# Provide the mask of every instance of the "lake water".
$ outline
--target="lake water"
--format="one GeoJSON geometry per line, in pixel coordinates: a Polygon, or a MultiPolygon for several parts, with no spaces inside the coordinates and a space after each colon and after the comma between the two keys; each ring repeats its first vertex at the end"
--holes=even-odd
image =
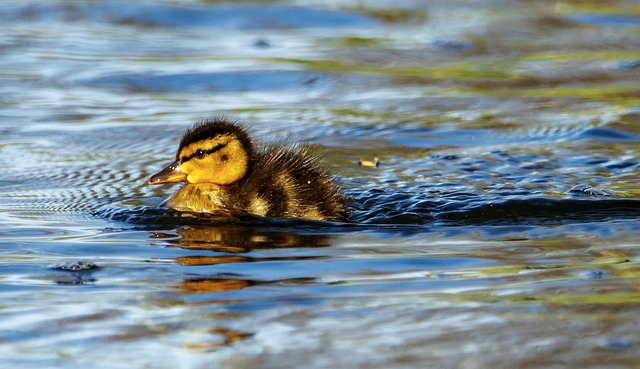
{"type": "Polygon", "coordinates": [[[640,366],[640,8],[636,1],[368,1],[268,1],[221,3],[214,1],[8,1],[0,7],[0,359],[6,368],[631,368],[640,366]],[[246,122],[258,140],[285,138],[311,144],[338,176],[353,209],[349,224],[261,218],[185,217],[158,207],[177,187],[146,185],[147,178],[172,159],[183,131],[193,123],[222,113],[246,122]],[[358,161],[379,158],[379,167],[358,166],[358,161]]]}

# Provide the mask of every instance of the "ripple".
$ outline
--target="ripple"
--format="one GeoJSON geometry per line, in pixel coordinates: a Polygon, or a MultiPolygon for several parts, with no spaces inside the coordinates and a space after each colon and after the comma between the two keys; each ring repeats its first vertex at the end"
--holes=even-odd
{"type": "Polygon", "coordinates": [[[148,206],[139,206],[132,208],[122,208],[107,206],[97,211],[96,215],[116,221],[133,224],[142,227],[165,227],[170,224],[174,229],[183,226],[189,226],[193,227],[202,226],[210,227],[231,225],[238,226],[251,226],[257,228],[293,228],[300,229],[338,226],[340,223],[299,219],[269,218],[241,212],[223,211],[208,213],[201,213],[179,212],[171,209],[148,206]]]}
{"type": "Polygon", "coordinates": [[[57,228],[29,227],[24,227],[16,228],[5,230],[0,231],[0,237],[4,239],[23,239],[36,238],[49,239],[57,237],[61,237],[69,235],[71,231],[63,229],[57,228]]]}
{"type": "Polygon", "coordinates": [[[614,14],[582,13],[584,14],[576,14],[569,16],[569,19],[581,23],[600,26],[631,27],[640,27],[640,17],[632,15],[614,14]]]}
{"type": "Polygon", "coordinates": [[[473,205],[474,204],[465,204],[461,210],[448,211],[438,215],[438,219],[452,221],[456,224],[472,224],[476,223],[485,224],[536,224],[540,225],[559,224],[565,224],[569,222],[600,222],[619,219],[631,219],[640,217],[640,200],[630,199],[592,200],[554,199],[538,198],[530,198],[526,199],[510,199],[473,205]]]}
{"type": "Polygon", "coordinates": [[[588,139],[611,140],[636,141],[640,139],[640,137],[624,132],[615,129],[599,127],[594,127],[596,128],[591,128],[584,131],[579,134],[577,138],[588,139]]]}
{"type": "Polygon", "coordinates": [[[114,4],[103,4],[93,3],[70,6],[54,6],[30,4],[22,7],[9,7],[0,12],[0,19],[11,20],[19,18],[33,20],[52,19],[72,21],[97,21],[131,25],[169,27],[200,27],[256,30],[273,29],[312,28],[369,27],[378,23],[375,19],[359,14],[345,11],[281,5],[267,5],[263,6],[243,5],[192,6],[194,7],[156,4],[152,5],[121,2],[114,4]]]}
{"type": "Polygon", "coordinates": [[[224,212],[209,214],[182,213],[152,206],[141,206],[128,209],[113,207],[104,207],[94,214],[111,220],[128,224],[138,229],[179,229],[182,241],[206,241],[212,239],[243,249],[242,242],[254,248],[266,240],[273,246],[278,245],[285,246],[305,243],[316,246],[326,242],[321,235],[356,231],[381,230],[380,226],[385,226],[388,232],[430,232],[442,227],[481,226],[491,227],[508,225],[517,226],[542,226],[604,222],[615,220],[634,219],[640,217],[640,200],[630,199],[602,199],[610,196],[596,194],[597,199],[554,199],[534,197],[485,199],[480,197],[473,201],[463,200],[426,199],[406,193],[388,194],[378,190],[364,192],[361,198],[354,199],[354,210],[348,223],[340,223],[294,219],[267,218],[244,213],[224,212]],[[294,239],[279,237],[274,239],[271,232],[285,229],[294,239]],[[305,234],[321,236],[317,239],[295,239],[297,235],[305,234]]]}
{"type": "Polygon", "coordinates": [[[137,92],[190,92],[194,93],[224,91],[234,92],[243,91],[256,91],[275,90],[305,87],[311,85],[319,85],[325,78],[317,73],[302,71],[291,71],[257,70],[253,71],[219,72],[213,73],[191,73],[156,75],[134,74],[126,74],[122,75],[114,74],[87,81],[90,86],[114,88],[137,92]]]}
{"type": "Polygon", "coordinates": [[[616,195],[612,191],[598,189],[588,185],[583,184],[581,185],[577,185],[571,188],[568,192],[570,194],[580,196],[586,196],[607,197],[611,197],[616,195]]]}

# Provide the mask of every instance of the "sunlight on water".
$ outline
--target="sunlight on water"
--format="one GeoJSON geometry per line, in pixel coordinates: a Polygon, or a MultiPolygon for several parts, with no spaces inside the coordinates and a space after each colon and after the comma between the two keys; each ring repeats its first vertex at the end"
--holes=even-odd
{"type": "Polygon", "coordinates": [[[8,1],[0,10],[0,163],[4,174],[0,179],[0,355],[10,368],[72,367],[111,368],[217,367],[234,368],[386,368],[445,367],[468,368],[636,368],[640,362],[637,314],[640,271],[640,96],[638,92],[640,9],[633,1],[527,2],[409,2],[401,6],[386,1],[264,2],[151,1],[139,4],[110,0],[79,2],[8,1]],[[230,212],[196,215],[158,207],[178,186],[147,186],[149,176],[173,159],[182,134],[192,123],[222,113],[247,123],[255,140],[289,140],[309,144],[332,168],[349,198],[349,223],[266,218],[230,212]]]}

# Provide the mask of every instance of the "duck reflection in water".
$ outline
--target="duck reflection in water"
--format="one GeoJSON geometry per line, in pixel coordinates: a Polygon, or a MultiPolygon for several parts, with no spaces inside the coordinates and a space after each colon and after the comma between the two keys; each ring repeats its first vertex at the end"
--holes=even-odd
{"type": "Polygon", "coordinates": [[[331,246],[331,236],[324,234],[295,232],[288,229],[270,229],[230,225],[213,226],[205,225],[190,225],[181,227],[176,230],[178,237],[174,234],[158,232],[154,233],[154,238],[165,239],[173,246],[191,250],[207,250],[211,251],[236,254],[249,252],[256,249],[291,248],[318,248],[331,246]]]}
{"type": "MultiPolygon", "coordinates": [[[[218,226],[202,225],[189,225],[177,229],[178,237],[174,234],[168,233],[155,233],[153,238],[164,239],[171,245],[188,250],[207,251],[207,254],[187,255],[176,258],[176,262],[183,266],[209,266],[231,263],[242,263],[266,261],[299,260],[307,260],[319,258],[315,256],[290,256],[264,257],[257,258],[240,254],[259,249],[292,248],[319,248],[331,246],[331,236],[324,234],[313,234],[297,233],[284,229],[270,229],[229,225],[218,226]]],[[[312,280],[305,278],[298,278],[283,280],[256,280],[246,279],[237,274],[218,274],[214,272],[209,276],[192,278],[182,281],[179,285],[181,293],[192,294],[215,293],[239,290],[249,287],[258,285],[282,283],[308,283],[312,280]]]]}

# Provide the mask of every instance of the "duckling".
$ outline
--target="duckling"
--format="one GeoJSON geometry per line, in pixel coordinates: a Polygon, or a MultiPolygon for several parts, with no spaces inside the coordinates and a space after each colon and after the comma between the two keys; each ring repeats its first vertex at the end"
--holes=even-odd
{"type": "Polygon", "coordinates": [[[346,221],[347,211],[346,200],[333,177],[320,165],[318,159],[301,146],[288,147],[283,144],[267,144],[257,149],[243,126],[236,121],[221,116],[196,124],[185,133],[180,142],[175,161],[149,179],[148,184],[156,184],[185,182],[186,184],[162,204],[176,210],[203,213],[230,210],[271,217],[300,218],[315,220],[346,221]]]}

